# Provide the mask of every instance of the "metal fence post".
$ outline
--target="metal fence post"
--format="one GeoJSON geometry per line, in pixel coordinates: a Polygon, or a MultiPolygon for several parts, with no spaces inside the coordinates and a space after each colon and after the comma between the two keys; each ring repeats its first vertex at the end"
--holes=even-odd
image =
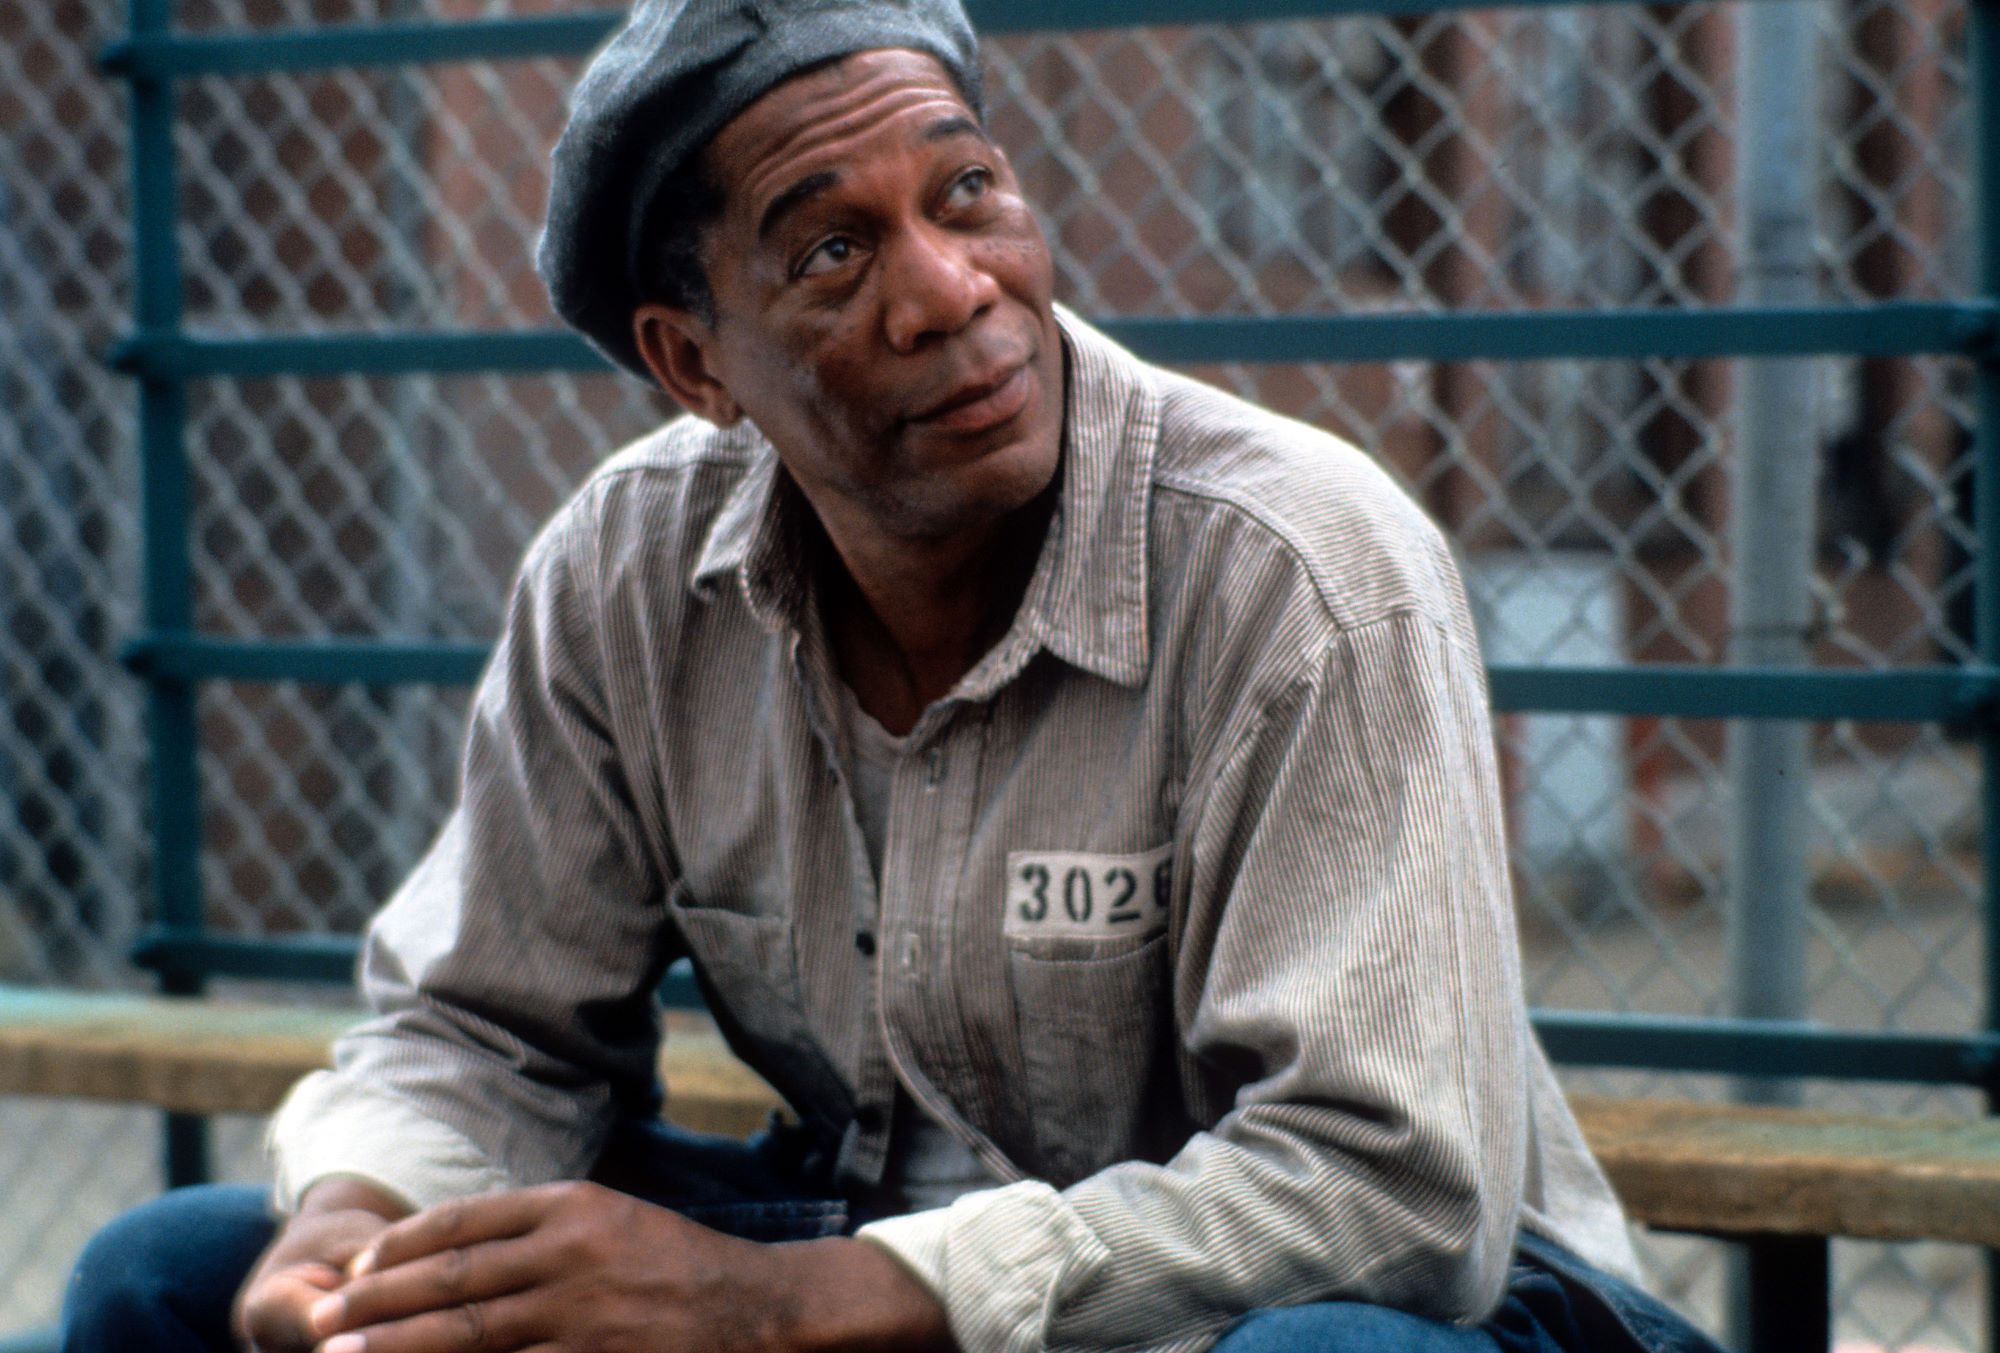
{"type": "MultiPolygon", "coordinates": [[[[1740,363],[1734,475],[1731,661],[1738,666],[1789,668],[1810,663],[1817,479],[1812,359],[1756,359],[1740,363]]],[[[1730,840],[1729,944],[1734,1011],[1745,1018],[1796,1020],[1808,1013],[1804,977],[1810,882],[1807,856],[1811,726],[1801,720],[1736,721],[1729,731],[1730,775],[1734,798],[1730,840]]],[[[1805,305],[1813,300],[1814,106],[1814,12],[1804,0],[1776,0],[1739,9],[1737,187],[1740,206],[1738,302],[1751,305],[1805,305]]],[[[1776,1328],[1805,1328],[1815,1307],[1823,1328],[1827,1296],[1824,1283],[1775,1282],[1773,1269],[1798,1267],[1761,1263],[1753,1241],[1747,1263],[1731,1266],[1731,1319],[1744,1346],[1760,1347],[1776,1328]]],[[[1796,1100],[1796,1083],[1759,1077],[1739,1082],[1739,1095],[1758,1103],[1796,1100]]]]}
{"type": "MultiPolygon", "coordinates": [[[[1734,494],[1731,661],[1739,667],[1795,668],[1809,662],[1817,480],[1812,358],[1762,359],[1740,363],[1734,494]]],[[[1731,957],[1736,1013],[1748,1018],[1796,1019],[1805,1015],[1804,944],[1809,882],[1805,846],[1809,726],[1797,720],[1750,719],[1732,729],[1731,764],[1735,811],[1731,850],[1731,957]]],[[[1742,204],[1739,300],[1752,305],[1810,304],[1813,288],[1811,105],[1814,86],[1812,10],[1803,0],[1775,0],[1742,11],[1738,67],[1740,109],[1737,174],[1742,204]]],[[[1759,1098],[1789,1096],[1790,1086],[1755,1080],[1744,1088],[1759,1098]]]]}
{"type": "MultiPolygon", "coordinates": [[[[150,369],[139,376],[145,627],[153,635],[190,634],[193,628],[189,476],[185,456],[186,390],[183,378],[150,369]]],[[[153,825],[153,893],[157,923],[173,930],[198,930],[203,921],[200,857],[202,826],[197,760],[198,719],[194,681],[155,673],[147,676],[153,825]]],[[[135,320],[142,336],[177,332],[182,322],[182,278],[175,231],[178,207],[173,135],[174,89],[170,78],[140,72],[131,79],[132,187],[134,226],[135,320]]],[[[207,1125],[199,1118],[169,1113],[165,1118],[164,1171],[169,1187],[205,1180],[209,1172],[207,1125]]],[[[168,34],[172,25],[172,0],[129,0],[130,31],[135,38],[168,34]]],[[[169,993],[190,994],[201,989],[199,977],[170,970],[161,973],[160,986],[169,993]]]]}
{"type": "MultiPolygon", "coordinates": [[[[2000,294],[2000,0],[1969,0],[1967,14],[1974,153],[1973,184],[1976,295],[1988,301],[2000,294]]],[[[1976,649],[1980,662],[1989,667],[2000,661],[2000,500],[2000,363],[1991,347],[1974,359],[1974,513],[1978,546],[1975,607],[1976,649]]],[[[1988,1030],[2000,1029],[2000,723],[1990,705],[1984,709],[1979,729],[1982,777],[1981,884],[1983,892],[1984,1018],[1988,1030]]],[[[1989,1252],[1987,1259],[1987,1348],[2000,1351],[2000,1252],[1989,1252]]],[[[2000,1112],[2000,1088],[1988,1082],[1988,1109],[2000,1112]]]]}

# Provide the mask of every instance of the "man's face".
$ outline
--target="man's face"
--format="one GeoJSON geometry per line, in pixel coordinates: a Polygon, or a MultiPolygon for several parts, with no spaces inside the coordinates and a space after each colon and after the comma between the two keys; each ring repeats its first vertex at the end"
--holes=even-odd
{"type": "Polygon", "coordinates": [[[887,49],[858,54],[777,86],[723,128],[708,148],[710,174],[724,191],[723,213],[705,234],[704,259],[717,314],[712,329],[684,312],[665,312],[714,386],[707,407],[667,381],[673,392],[719,422],[738,411],[757,424],[830,529],[866,530],[879,537],[929,540],[995,522],[1035,498],[1052,481],[1058,462],[1063,399],[1062,346],[1052,310],[1052,263],[1005,156],[988,140],[944,69],[927,55],[887,49]]]}

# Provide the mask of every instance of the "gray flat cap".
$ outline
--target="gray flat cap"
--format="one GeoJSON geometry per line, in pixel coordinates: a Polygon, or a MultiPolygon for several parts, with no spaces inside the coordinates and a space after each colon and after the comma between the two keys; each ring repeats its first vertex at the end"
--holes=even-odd
{"type": "Polygon", "coordinates": [[[669,218],[673,203],[655,201],[664,182],[730,120],[774,86],[821,63],[859,51],[902,47],[938,58],[971,102],[977,100],[979,66],[976,38],[958,0],[640,0],[626,22],[591,62],[572,95],[570,119],[553,153],[550,197],[536,262],[559,315],[614,361],[640,375],[648,375],[631,337],[631,316],[641,293],[644,236],[669,218]]]}

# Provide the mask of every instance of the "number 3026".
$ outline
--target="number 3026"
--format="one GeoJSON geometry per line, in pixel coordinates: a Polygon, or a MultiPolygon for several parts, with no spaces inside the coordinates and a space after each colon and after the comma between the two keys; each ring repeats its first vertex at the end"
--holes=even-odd
{"type": "Polygon", "coordinates": [[[1020,921],[1035,924],[1066,920],[1073,925],[1110,928],[1140,923],[1167,910],[1171,895],[1170,860],[1136,868],[1124,863],[1089,864],[1079,863],[1053,868],[1040,861],[1019,865],[1016,904],[1020,921]]]}

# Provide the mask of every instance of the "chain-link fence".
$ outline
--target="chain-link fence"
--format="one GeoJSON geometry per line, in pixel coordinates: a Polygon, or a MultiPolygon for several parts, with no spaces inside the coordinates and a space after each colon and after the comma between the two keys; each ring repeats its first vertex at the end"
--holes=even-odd
{"type": "MultiPolygon", "coordinates": [[[[1737,10],[1699,3],[1010,38],[988,43],[993,125],[1046,218],[1066,301],[1090,315],[1717,304],[1736,297],[1737,10]]],[[[0,0],[0,672],[0,978],[99,986],[138,983],[122,956],[142,917],[146,885],[139,688],[111,659],[138,608],[133,392],[96,359],[131,311],[124,96],[90,64],[122,19],[109,0],[0,0]]],[[[1496,662],[1721,661],[1728,648],[1735,369],[1727,362],[1222,368],[1200,373],[1348,435],[1391,465],[1458,541],[1496,662]]],[[[667,410],[623,377],[212,380],[191,388],[198,623],[225,636],[490,636],[515,555],[536,523],[597,459],[667,410]]],[[[549,146],[576,62],[555,61],[185,82],[179,95],[180,247],[193,326],[231,332],[546,324],[530,261],[549,146]]],[[[1719,723],[1536,716],[1503,719],[1529,977],[1538,1004],[1697,1014],[1727,1009],[1725,841],[1733,807],[1719,723]]],[[[210,924],[236,935],[352,930],[410,863],[451,798],[462,692],[215,684],[202,697],[210,924]]],[[[1810,1014],[1839,1026],[1961,1031],[1979,1020],[1976,766],[1946,729],[1836,724],[1813,734],[1810,1014]]],[[[1945,360],[1812,362],[1824,465],[1818,527],[1818,660],[1872,668],[1968,656],[1970,527],[1964,372],[1945,360]]],[[[1954,0],[1851,0],[1821,5],[1816,279],[1827,300],[1950,298],[1965,290],[1968,162],[1962,12],[1954,0]]],[[[114,1108],[0,1102],[0,1331],[51,1317],[57,1277],[91,1228],[156,1187],[150,1117],[114,1108]]],[[[1976,1256],[1953,1248],[1837,1245],[1841,1337],[1863,1343],[1973,1347],[1981,1327],[1976,1256]]],[[[526,0],[189,0],[177,21],[212,28],[544,10],[526,0]]],[[[1656,1285],[1712,1322],[1718,1318],[1718,1246],[1660,1240],[1646,1248],[1656,1285]]],[[[1901,1110],[1977,1111],[1964,1094],[1816,1086],[1815,1099],[1901,1110]]],[[[224,1133],[230,1172],[255,1174],[254,1123],[224,1133]]]]}

